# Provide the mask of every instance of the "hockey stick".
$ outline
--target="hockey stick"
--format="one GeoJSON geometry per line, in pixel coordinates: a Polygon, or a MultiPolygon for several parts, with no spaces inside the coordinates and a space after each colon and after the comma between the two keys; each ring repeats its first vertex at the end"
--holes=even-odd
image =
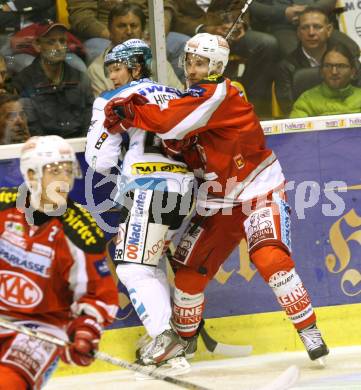
{"type": "MultiPolygon", "coordinates": [[[[216,354],[221,354],[226,356],[237,357],[242,357],[249,356],[252,352],[254,348],[250,345],[238,345],[224,344],[217,341],[210,336],[204,326],[206,322],[203,318],[199,328],[200,328],[199,333],[206,348],[208,352],[216,354]]],[[[175,251],[174,243],[171,243],[165,255],[169,263],[172,265],[171,259],[175,251]]]]}
{"type": "Polygon", "coordinates": [[[226,356],[239,357],[244,357],[249,356],[252,352],[254,348],[250,345],[237,345],[227,344],[221,343],[213,339],[208,333],[203,326],[200,330],[200,335],[205,346],[208,351],[215,354],[221,354],[226,356]]]}
{"type": "MultiPolygon", "coordinates": [[[[221,343],[212,338],[204,327],[204,319],[203,323],[200,327],[200,335],[205,346],[208,352],[216,354],[220,354],[225,356],[236,357],[242,357],[249,356],[252,352],[254,348],[250,345],[237,345],[227,344],[221,343]]],[[[110,256],[107,256],[107,263],[114,280],[117,281],[118,279],[115,268],[114,264],[110,256]]],[[[170,243],[168,249],[165,253],[165,257],[171,265],[171,258],[175,251],[175,247],[173,243],[170,243]]],[[[109,248],[110,240],[107,244],[107,250],[109,254],[109,248]]],[[[121,318],[116,317],[116,319],[121,320],[121,318]]]]}
{"type": "MultiPolygon", "coordinates": [[[[102,352],[96,352],[93,356],[97,359],[108,363],[117,366],[139,373],[144,374],[150,377],[167,382],[186,389],[195,390],[209,390],[207,388],[179,379],[159,373],[156,368],[149,370],[150,367],[147,368],[138,364],[125,361],[111,356],[102,352]]],[[[24,326],[13,323],[0,318],[0,327],[24,334],[61,347],[65,347],[68,343],[56,337],[40,332],[31,329],[24,326]]]]}
{"type": "Polygon", "coordinates": [[[248,9],[253,0],[247,0],[242,9],[239,15],[230,28],[225,38],[228,41],[232,35],[238,23],[241,22],[244,15],[248,9]]]}

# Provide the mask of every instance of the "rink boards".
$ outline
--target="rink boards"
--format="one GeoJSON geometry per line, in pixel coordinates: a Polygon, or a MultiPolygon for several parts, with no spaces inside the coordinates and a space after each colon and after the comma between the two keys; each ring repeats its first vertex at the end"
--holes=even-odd
{"type": "MultiPolygon", "coordinates": [[[[297,269],[311,295],[319,320],[319,326],[324,332],[330,346],[337,346],[361,344],[361,335],[359,331],[361,320],[361,160],[360,152],[361,138],[361,114],[318,119],[292,120],[263,123],[265,132],[274,135],[267,137],[268,145],[276,152],[288,181],[289,202],[292,208],[292,246],[297,269]]],[[[229,258],[208,288],[206,309],[207,329],[213,337],[228,343],[254,345],[254,353],[289,351],[301,348],[297,335],[283,313],[279,312],[279,307],[269,287],[265,284],[249,261],[244,241],[229,258]]],[[[118,321],[106,332],[102,346],[103,350],[126,359],[133,359],[135,342],[143,332],[127,296],[122,289],[121,309],[117,315],[123,319],[118,321]]],[[[5,157],[17,155],[18,146],[0,148],[0,185],[19,185],[18,159],[1,160],[5,157]]],[[[79,181],[73,191],[72,197],[90,208],[89,199],[84,193],[84,183],[79,181]]],[[[84,172],[86,168],[83,156],[84,140],[73,140],[84,172]]],[[[61,367],[60,373],[66,374],[80,370],[61,367]]],[[[100,195],[106,197],[110,187],[98,188],[100,195]]],[[[90,371],[110,369],[97,363],[90,371]]],[[[115,214],[108,216],[115,225],[115,214]]],[[[201,351],[201,359],[210,358],[201,351]]]]}

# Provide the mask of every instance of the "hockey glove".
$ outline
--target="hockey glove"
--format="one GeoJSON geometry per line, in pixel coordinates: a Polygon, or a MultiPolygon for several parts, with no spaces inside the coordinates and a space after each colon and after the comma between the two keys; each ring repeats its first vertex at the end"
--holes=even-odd
{"type": "Polygon", "coordinates": [[[109,101],[104,108],[105,116],[104,126],[110,133],[114,134],[118,133],[122,133],[126,131],[133,126],[134,112],[134,105],[144,105],[149,101],[141,95],[137,94],[132,94],[126,98],[117,97],[109,101]]]}
{"type": "Polygon", "coordinates": [[[168,156],[174,158],[176,158],[182,155],[182,153],[192,148],[192,146],[196,144],[198,139],[197,135],[191,137],[186,139],[178,140],[173,139],[167,140],[162,140],[162,144],[164,153],[168,156]]]}
{"type": "Polygon", "coordinates": [[[71,343],[61,351],[60,356],[63,361],[68,364],[75,364],[81,366],[89,366],[94,360],[94,353],[97,352],[102,330],[101,326],[93,317],[87,316],[80,316],[71,322],[67,330],[68,335],[71,343]]]}

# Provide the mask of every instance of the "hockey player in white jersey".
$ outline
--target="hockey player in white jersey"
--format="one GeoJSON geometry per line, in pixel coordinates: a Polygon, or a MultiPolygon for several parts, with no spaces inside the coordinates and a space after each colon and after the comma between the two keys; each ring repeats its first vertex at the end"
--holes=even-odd
{"type": "Polygon", "coordinates": [[[173,236],[190,210],[193,184],[193,174],[188,171],[186,164],[164,156],[161,151],[161,141],[156,135],[134,128],[130,129],[124,139],[121,134],[110,134],[103,125],[105,119],[104,108],[108,101],[115,97],[128,97],[135,93],[145,97],[149,101],[165,106],[169,100],[180,97],[181,92],[173,88],[158,84],[149,79],[150,71],[151,49],[140,39],[131,39],[115,47],[106,55],[104,65],[116,89],[104,93],[94,101],[93,116],[87,138],[87,143],[85,156],[88,163],[94,170],[105,175],[122,160],[118,183],[118,193],[116,201],[121,208],[121,220],[117,238],[114,261],[119,279],[126,287],[134,307],[139,317],[153,341],[141,348],[138,362],[145,365],[154,365],[170,366],[173,374],[183,373],[189,370],[189,365],[184,358],[184,350],[187,344],[173,329],[170,322],[171,309],[169,285],[165,274],[158,266],[159,261],[173,236]],[[128,144],[126,154],[121,157],[121,149],[128,144]]]}

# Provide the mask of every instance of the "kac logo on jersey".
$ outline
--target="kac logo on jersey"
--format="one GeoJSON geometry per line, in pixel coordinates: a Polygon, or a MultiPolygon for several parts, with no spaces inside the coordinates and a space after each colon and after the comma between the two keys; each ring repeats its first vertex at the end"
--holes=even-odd
{"type": "Polygon", "coordinates": [[[34,307],[41,302],[43,297],[43,293],[37,284],[32,280],[26,276],[19,273],[5,270],[6,271],[0,271],[0,300],[9,306],[20,308],[29,308],[34,307]]]}

